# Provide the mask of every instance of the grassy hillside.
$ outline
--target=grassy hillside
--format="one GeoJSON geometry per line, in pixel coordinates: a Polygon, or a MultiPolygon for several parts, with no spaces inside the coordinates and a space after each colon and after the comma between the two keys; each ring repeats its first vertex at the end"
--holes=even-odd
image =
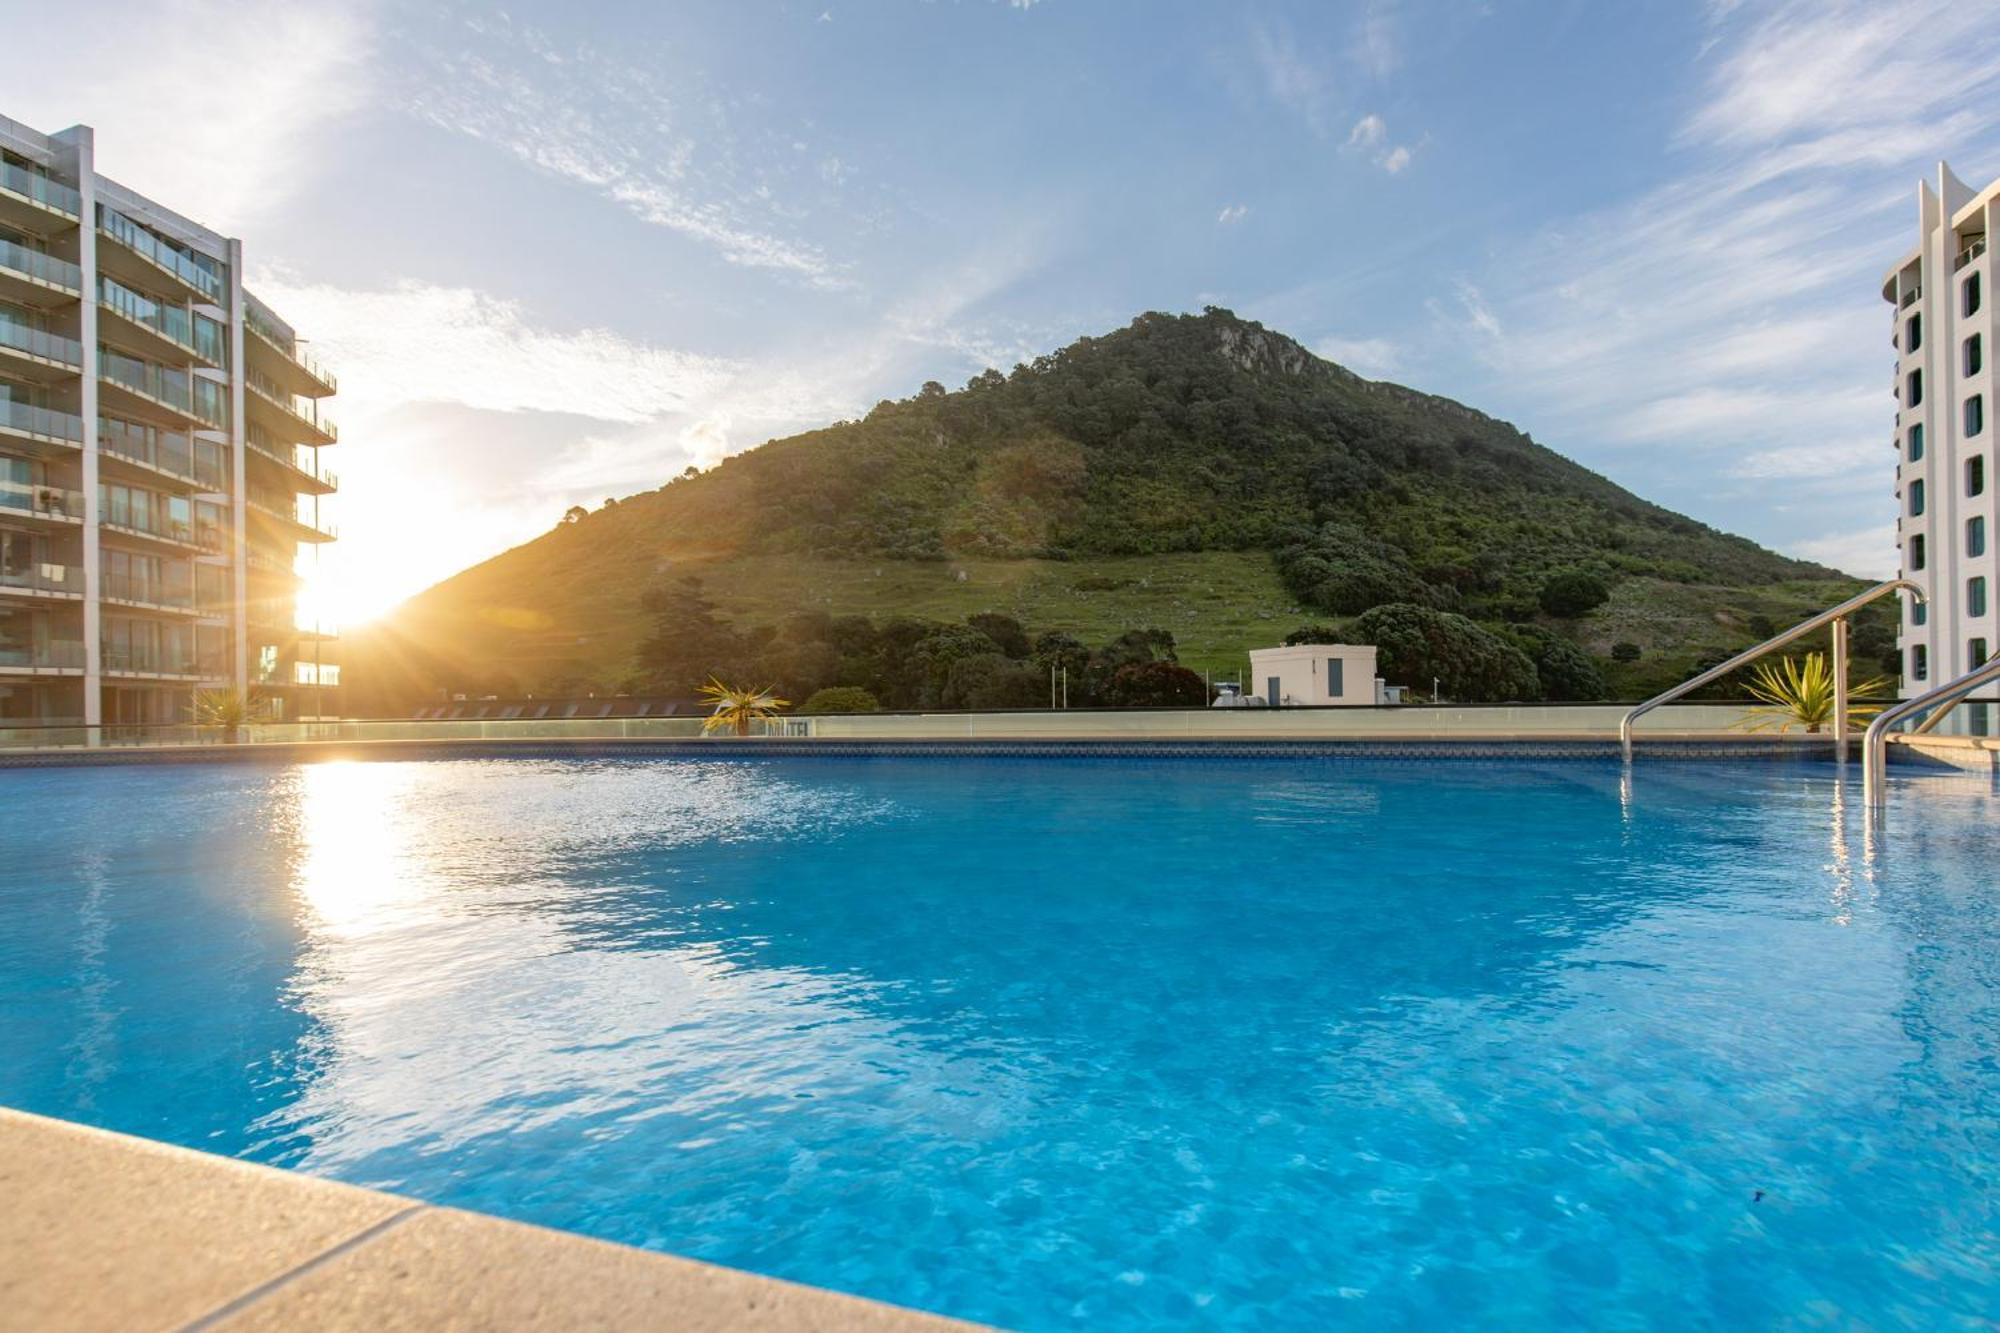
{"type": "MultiPolygon", "coordinates": [[[[1303,621],[1340,626],[1377,603],[1410,603],[1513,632],[1552,631],[1592,653],[1618,694],[1679,677],[1697,660],[1749,640],[1758,624],[1795,619],[1856,585],[1834,571],[1778,555],[1646,502],[1464,405],[1356,377],[1259,326],[1213,310],[1200,316],[1147,315],[1108,337],[1084,340],[1004,376],[988,371],[954,394],[934,385],[858,420],[776,442],[582,517],[436,586],[349,646],[350,708],[396,712],[437,693],[612,688],[684,690],[694,657],[662,665],[676,629],[640,609],[645,593],[696,575],[721,624],[751,633],[731,661],[755,671],[758,636],[801,612],[946,622],[998,611],[1037,633],[1064,630],[1092,645],[1139,626],[1170,630],[1183,664],[1232,675],[1248,648],[1273,643],[1303,621]],[[1610,593],[1596,608],[1552,617],[1543,605],[1551,579],[1579,575],[1610,593]],[[1619,642],[1642,650],[1636,663],[1610,660],[1619,642]],[[650,638],[652,667],[634,657],[650,638]]],[[[837,654],[809,668],[785,658],[793,693],[836,681],[837,654]]]]}

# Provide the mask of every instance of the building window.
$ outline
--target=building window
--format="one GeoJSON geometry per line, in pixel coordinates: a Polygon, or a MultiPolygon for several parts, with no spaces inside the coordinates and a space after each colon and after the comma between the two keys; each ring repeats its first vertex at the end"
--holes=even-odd
{"type": "Polygon", "coordinates": [[[1966,590],[1968,615],[1978,617],[1986,614],[1987,604],[1987,582],[1985,576],[1975,576],[1967,580],[1966,590]]]}
{"type": "Polygon", "coordinates": [[[1925,510],[1925,486],[1922,478],[1916,478],[1909,483],[1908,492],[1908,512],[1911,517],[1921,516],[1925,510]]]}
{"type": "Polygon", "coordinates": [[[1909,624],[1913,627],[1921,627],[1927,623],[1927,603],[1912,597],[1909,601],[1909,624]]]}
{"type": "Polygon", "coordinates": [[[1983,395],[1974,395],[1965,400],[1963,408],[1964,434],[1968,438],[1979,434],[1983,429],[1983,395]]]}
{"type": "Polygon", "coordinates": [[[1976,668],[1984,664],[1989,658],[1987,638],[1981,637],[1974,637],[1968,641],[1968,669],[1976,668]]]}
{"type": "Polygon", "coordinates": [[[1914,463],[1921,460],[1924,454],[1924,429],[1922,423],[1916,423],[1909,428],[1908,438],[1907,461],[1914,463]]]}
{"type": "Polygon", "coordinates": [[[1907,546],[1910,570],[1919,571],[1925,568],[1926,563],[1925,538],[1921,533],[1910,536],[1907,546]]]}
{"type": "Polygon", "coordinates": [[[1910,676],[1912,680],[1922,681],[1928,678],[1928,660],[1927,647],[1923,645],[1914,645],[1910,650],[1910,676]]]}
{"type": "Polygon", "coordinates": [[[1979,373],[1983,366],[1983,348],[1981,335],[1975,334],[1965,340],[1963,344],[1963,372],[1967,377],[1979,373]]]}
{"type": "Polygon", "coordinates": [[[1965,467],[1965,477],[1966,495],[1977,496],[1983,493],[1984,485],[1984,464],[1983,455],[1975,455],[1967,460],[1965,467]]]}
{"type": "Polygon", "coordinates": [[[1986,542],[1986,529],[1984,516],[1974,516],[1966,522],[1966,552],[1969,557],[1977,557],[1985,554],[1986,542]]]}
{"type": "Polygon", "coordinates": [[[1921,347],[1922,335],[1921,312],[1912,315],[1906,324],[1905,352],[1914,352],[1921,347]]]}
{"type": "Polygon", "coordinates": [[[1976,270],[1962,283],[1962,315],[1970,316],[1979,310],[1981,301],[1980,275],[1976,270]]]}
{"type": "Polygon", "coordinates": [[[1922,370],[1913,370],[1908,374],[1906,399],[1904,404],[1905,408],[1913,408],[1921,405],[1923,392],[1922,370]]]}

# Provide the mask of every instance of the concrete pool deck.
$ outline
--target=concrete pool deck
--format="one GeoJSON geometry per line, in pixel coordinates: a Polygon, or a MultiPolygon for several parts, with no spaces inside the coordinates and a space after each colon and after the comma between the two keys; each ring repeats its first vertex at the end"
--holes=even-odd
{"type": "Polygon", "coordinates": [[[0,1107],[0,1327],[41,1330],[270,1330],[597,1329],[752,1330],[756,1333],[947,1333],[979,1326],[722,1267],[442,1207],[0,1107]]]}

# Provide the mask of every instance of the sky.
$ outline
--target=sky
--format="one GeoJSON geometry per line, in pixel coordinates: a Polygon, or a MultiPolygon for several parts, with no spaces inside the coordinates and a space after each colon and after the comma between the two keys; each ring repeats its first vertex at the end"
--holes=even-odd
{"type": "MultiPolygon", "coordinates": [[[[1915,187],[1945,159],[1976,189],[2000,174],[2000,28],[1978,4],[1751,0],[1324,0],[1292,4],[1162,0],[580,1],[512,7],[382,0],[85,0],[31,62],[10,62],[0,112],[46,131],[94,125],[100,171],[244,242],[249,282],[339,375],[341,442],[324,458],[342,482],[319,596],[350,624],[555,524],[567,507],[631,494],[775,437],[850,417],[933,378],[952,386],[1154,311],[1231,307],[1362,373],[1466,401],[1653,500],[1780,549],[1866,575],[1894,572],[1891,353],[1881,275],[1915,243],[1915,187]]],[[[0,0],[0,29],[51,22],[40,0],[0,0]]]]}

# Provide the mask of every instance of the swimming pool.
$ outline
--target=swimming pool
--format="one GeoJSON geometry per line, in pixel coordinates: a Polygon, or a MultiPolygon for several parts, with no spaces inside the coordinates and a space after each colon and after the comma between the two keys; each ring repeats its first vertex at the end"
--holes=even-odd
{"type": "Polygon", "coordinates": [[[1612,763],[917,758],[259,763],[0,771],[0,1103],[1017,1328],[1591,1325],[1968,1325],[2000,1306],[2000,826],[1986,780],[1898,776],[1886,834],[1864,839],[1855,786],[1815,762],[1641,763],[1626,786],[1612,763]]]}

